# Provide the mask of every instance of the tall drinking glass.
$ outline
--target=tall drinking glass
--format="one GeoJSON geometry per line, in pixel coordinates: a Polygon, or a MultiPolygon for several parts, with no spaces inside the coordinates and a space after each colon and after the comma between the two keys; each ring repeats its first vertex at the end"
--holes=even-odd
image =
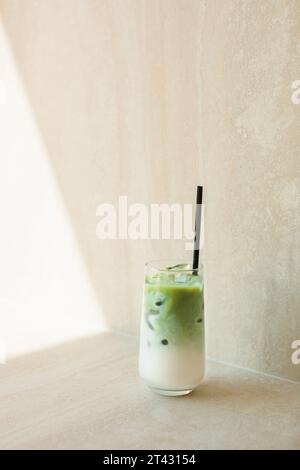
{"type": "Polygon", "coordinates": [[[143,307],[141,323],[139,365],[139,371],[142,378],[151,389],[161,394],[173,396],[188,394],[199,385],[204,376],[205,358],[203,269],[201,264],[197,271],[193,271],[191,264],[179,264],[160,262],[146,263],[143,307]]]}

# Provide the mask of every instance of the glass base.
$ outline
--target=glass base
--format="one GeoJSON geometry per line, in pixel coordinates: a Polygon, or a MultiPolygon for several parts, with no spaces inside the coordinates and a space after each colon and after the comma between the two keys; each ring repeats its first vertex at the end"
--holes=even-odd
{"type": "Polygon", "coordinates": [[[166,396],[184,396],[190,394],[193,390],[194,389],[178,390],[168,390],[156,388],[149,386],[150,389],[154,392],[161,395],[166,396]]]}

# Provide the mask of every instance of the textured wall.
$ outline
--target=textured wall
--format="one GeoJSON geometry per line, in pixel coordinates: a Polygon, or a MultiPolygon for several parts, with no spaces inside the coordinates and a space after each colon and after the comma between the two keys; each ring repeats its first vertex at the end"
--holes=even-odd
{"type": "Polygon", "coordinates": [[[28,99],[14,62],[9,43],[0,23],[0,86],[2,83],[2,101],[0,97],[0,212],[1,216],[0,229],[0,363],[13,355],[24,353],[93,333],[105,327],[99,303],[91,286],[81,251],[80,250],[54,175],[28,99]]]}
{"type": "Polygon", "coordinates": [[[0,11],[8,38],[51,165],[67,209],[102,311],[108,324],[115,329],[137,334],[141,307],[144,261],[151,259],[185,256],[184,243],[180,241],[99,241],[96,237],[96,206],[101,203],[117,203],[120,194],[128,195],[128,202],[194,202],[196,184],[203,181],[199,151],[200,110],[198,44],[202,4],[196,0],[181,1],[173,0],[39,0],[0,0],[0,11]]]}
{"type": "Polygon", "coordinates": [[[300,370],[290,362],[292,340],[300,338],[299,291],[299,190],[300,108],[291,103],[291,82],[299,78],[300,42],[300,1],[156,0],[0,0],[0,10],[8,38],[51,165],[68,212],[95,291],[108,323],[112,328],[133,333],[137,332],[140,310],[143,264],[146,259],[182,255],[184,245],[179,242],[99,242],[95,236],[95,209],[100,202],[117,202],[119,194],[127,194],[131,202],[189,202],[194,200],[194,185],[205,182],[206,220],[206,296],[209,356],[222,360],[299,380],[300,370]]]}
{"type": "Polygon", "coordinates": [[[300,299],[299,290],[300,266],[300,107],[291,103],[291,83],[299,78],[300,50],[300,1],[209,1],[206,6],[201,39],[202,80],[201,84],[202,106],[201,146],[205,164],[208,207],[206,217],[207,292],[209,323],[209,354],[213,357],[300,381],[300,367],[291,364],[291,341],[300,338],[300,299]]]}

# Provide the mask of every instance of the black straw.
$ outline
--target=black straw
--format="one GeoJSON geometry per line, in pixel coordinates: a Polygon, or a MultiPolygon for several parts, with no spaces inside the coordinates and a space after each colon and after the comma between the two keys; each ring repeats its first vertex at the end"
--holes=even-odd
{"type": "Polygon", "coordinates": [[[195,223],[195,237],[194,241],[193,262],[193,274],[197,276],[199,264],[199,259],[200,239],[201,225],[202,207],[203,187],[201,186],[197,186],[196,206],[195,223]]]}

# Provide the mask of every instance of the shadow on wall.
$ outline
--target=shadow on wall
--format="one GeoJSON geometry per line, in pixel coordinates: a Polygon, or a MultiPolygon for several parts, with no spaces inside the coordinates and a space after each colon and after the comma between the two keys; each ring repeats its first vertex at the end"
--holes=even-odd
{"type": "MultiPolygon", "coordinates": [[[[170,18],[169,37],[162,38],[163,27],[161,21],[160,2],[150,7],[137,2],[108,1],[96,2],[91,0],[75,2],[56,0],[49,2],[27,1],[23,8],[19,1],[1,0],[0,8],[4,26],[33,111],[60,191],[88,270],[91,281],[109,327],[133,333],[137,332],[143,278],[143,265],[146,258],[172,257],[182,250],[182,242],[100,241],[96,239],[96,206],[103,202],[116,203],[120,194],[128,195],[132,202],[193,202],[198,170],[198,152],[193,133],[198,125],[194,114],[198,112],[194,92],[182,91],[182,75],[189,71],[186,82],[196,80],[196,73],[183,62],[165,65],[164,53],[161,49],[163,40],[172,56],[183,48],[182,44],[194,40],[189,28],[194,27],[193,8],[181,18],[170,18]],[[166,95],[164,81],[171,69],[177,75],[166,95]],[[171,130],[183,119],[186,127],[180,134],[171,130]],[[183,152],[191,157],[191,166],[181,157],[183,152]],[[170,114],[166,125],[166,104],[170,114]],[[177,108],[171,105],[176,95],[177,108]],[[144,59],[145,49],[149,59],[144,59]],[[182,41],[182,35],[188,36],[182,41]]],[[[197,49],[190,48],[190,55],[197,49]]],[[[192,56],[187,61],[195,62],[192,56]]]]}
{"type": "Polygon", "coordinates": [[[238,2],[229,0],[222,2],[205,2],[207,6],[202,39],[202,63],[206,65],[202,83],[203,107],[207,116],[202,125],[206,175],[211,195],[207,228],[209,271],[206,279],[210,320],[208,324],[209,355],[215,359],[299,381],[300,368],[291,362],[291,343],[300,336],[300,304],[299,287],[300,265],[300,222],[299,109],[291,101],[291,84],[298,75],[299,51],[300,3],[292,1],[282,2],[238,2]]]}

